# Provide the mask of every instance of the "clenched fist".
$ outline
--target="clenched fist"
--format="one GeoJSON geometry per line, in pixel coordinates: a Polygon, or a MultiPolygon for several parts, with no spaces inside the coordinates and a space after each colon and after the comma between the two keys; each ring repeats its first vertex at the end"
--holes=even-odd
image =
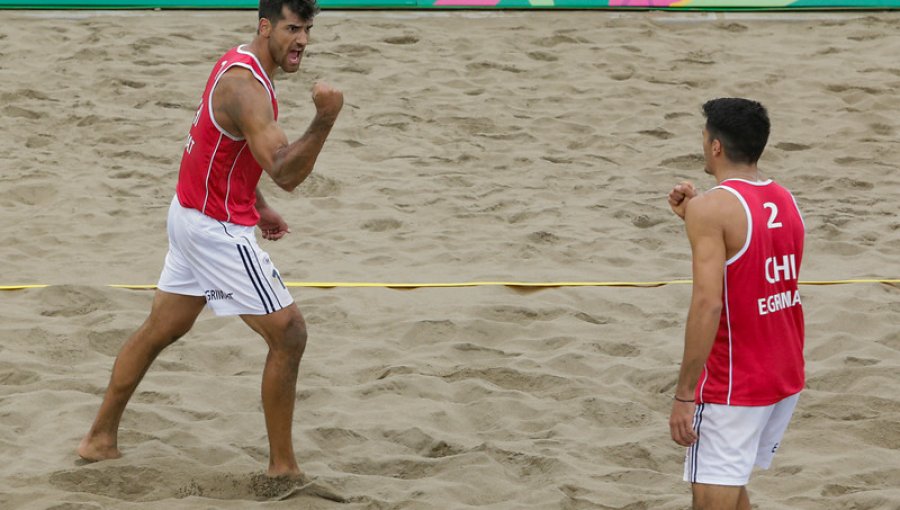
{"type": "Polygon", "coordinates": [[[683,219],[685,214],[688,201],[697,195],[697,191],[692,183],[688,181],[684,181],[673,188],[668,195],[668,202],[674,213],[683,219]]]}
{"type": "Polygon", "coordinates": [[[312,91],[312,99],[316,107],[318,115],[334,120],[336,119],[343,105],[343,93],[339,90],[325,83],[318,82],[314,84],[312,91]]]}

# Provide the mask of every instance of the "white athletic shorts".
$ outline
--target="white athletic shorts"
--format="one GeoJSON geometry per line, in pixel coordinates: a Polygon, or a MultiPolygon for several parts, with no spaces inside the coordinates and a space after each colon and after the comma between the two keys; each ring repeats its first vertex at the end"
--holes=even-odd
{"type": "Polygon", "coordinates": [[[216,220],[194,209],[181,207],[176,195],[170,206],[167,223],[169,248],[158,284],[160,290],[180,295],[203,296],[216,315],[262,315],[275,312],[293,303],[293,299],[267,254],[257,244],[254,228],[216,220]]]}
{"type": "Polygon", "coordinates": [[[694,428],[698,436],[696,443],[687,449],[684,473],[684,480],[693,483],[733,486],[747,485],[754,465],[768,469],[784,435],[799,397],[799,393],[768,406],[734,406],[714,404],[697,404],[694,418],[694,428]]]}

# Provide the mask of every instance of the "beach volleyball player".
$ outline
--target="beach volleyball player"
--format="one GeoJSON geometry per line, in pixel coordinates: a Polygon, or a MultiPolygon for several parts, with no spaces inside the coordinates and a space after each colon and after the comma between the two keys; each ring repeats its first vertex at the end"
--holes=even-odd
{"type": "Polygon", "coordinates": [[[292,190],[310,174],[343,104],[342,92],[323,83],[314,84],[311,96],[317,112],[306,132],[291,144],[277,123],[278,109],[272,78],[278,69],[294,74],[299,68],[318,7],[315,0],[260,0],[257,36],[250,43],[229,50],[213,67],[185,146],[176,191],[168,213],[169,250],[148,318],[121,348],[113,367],[109,385],[96,418],[77,450],[82,458],[93,461],[120,457],[116,433],[127,402],[158,353],[189,331],[204,306],[210,306],[217,315],[238,315],[267,342],[269,350],[262,377],[262,400],[270,449],[268,475],[301,475],[292,446],[292,426],[298,368],[307,340],[305,321],[267,254],[257,244],[254,227],[258,225],[265,239],[278,240],[289,232],[287,223],[266,202],[256,187],[264,170],[281,189],[292,190]]]}
{"type": "Polygon", "coordinates": [[[766,109],[757,102],[735,98],[711,100],[702,107],[707,120],[702,136],[706,170],[719,184],[704,194],[697,194],[691,182],[679,183],[667,197],[674,212],[684,219],[692,251],[693,281],[691,302],[686,324],[684,353],[670,418],[670,435],[677,444],[688,447],[683,478],[691,483],[695,510],[751,510],[746,486],[754,465],[768,468],[786,430],[804,382],[804,321],[797,281],[804,247],[804,226],[794,197],[783,186],[761,178],[756,164],[768,140],[770,124],[766,109]]]}

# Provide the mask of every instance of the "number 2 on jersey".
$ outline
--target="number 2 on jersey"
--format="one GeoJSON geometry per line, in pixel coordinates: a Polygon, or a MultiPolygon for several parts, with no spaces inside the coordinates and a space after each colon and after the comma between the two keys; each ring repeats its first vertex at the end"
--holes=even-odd
{"type": "Polygon", "coordinates": [[[770,214],[767,226],[770,229],[780,228],[783,226],[781,222],[776,222],[776,217],[778,212],[778,208],[775,204],[770,202],[767,202],[762,205],[767,209],[770,209],[770,214]]]}

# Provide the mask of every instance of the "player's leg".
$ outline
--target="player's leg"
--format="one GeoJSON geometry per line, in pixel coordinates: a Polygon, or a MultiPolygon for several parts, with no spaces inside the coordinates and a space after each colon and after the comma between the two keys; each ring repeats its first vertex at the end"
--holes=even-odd
{"type": "Polygon", "coordinates": [[[751,504],[750,506],[749,495],[745,485],[744,487],[741,488],[741,492],[737,507],[737,510],[751,510],[751,504]]]}
{"type": "Polygon", "coordinates": [[[306,344],[306,328],[301,314],[268,254],[258,246],[253,227],[216,221],[189,210],[186,215],[192,216],[192,242],[185,247],[200,288],[208,298],[208,304],[218,316],[238,315],[267,342],[269,349],[262,381],[262,399],[270,446],[270,458],[268,473],[273,476],[301,474],[294,455],[291,433],[298,367],[306,344]]]}
{"type": "Polygon", "coordinates": [[[747,494],[744,486],[730,486],[696,483],[692,484],[693,502],[693,510],[736,510],[740,509],[739,503],[743,494],[747,494]]]}
{"type": "Polygon", "coordinates": [[[270,456],[267,474],[271,476],[301,475],[294,452],[292,440],[293,415],[299,366],[306,345],[307,335],[305,322],[299,310],[294,303],[280,310],[266,315],[241,315],[243,320],[266,340],[269,350],[262,378],[262,399],[270,448],[270,456]]]}
{"type": "Polygon", "coordinates": [[[189,331],[206,302],[204,297],[180,295],[158,290],[155,294],[150,314],[143,324],[131,336],[122,347],[115,361],[106,394],[91,428],[78,447],[78,454],[84,459],[94,461],[120,457],[120,453],[117,447],[117,433],[120,420],[128,401],[151,364],[162,350],[189,331]]]}
{"type": "Polygon", "coordinates": [[[745,487],[749,480],[757,454],[761,436],[772,410],[772,406],[760,407],[734,406],[711,404],[699,404],[695,415],[694,428],[698,436],[698,441],[687,450],[684,480],[692,483],[693,505],[694,510],[749,510],[749,498],[745,487]]]}

